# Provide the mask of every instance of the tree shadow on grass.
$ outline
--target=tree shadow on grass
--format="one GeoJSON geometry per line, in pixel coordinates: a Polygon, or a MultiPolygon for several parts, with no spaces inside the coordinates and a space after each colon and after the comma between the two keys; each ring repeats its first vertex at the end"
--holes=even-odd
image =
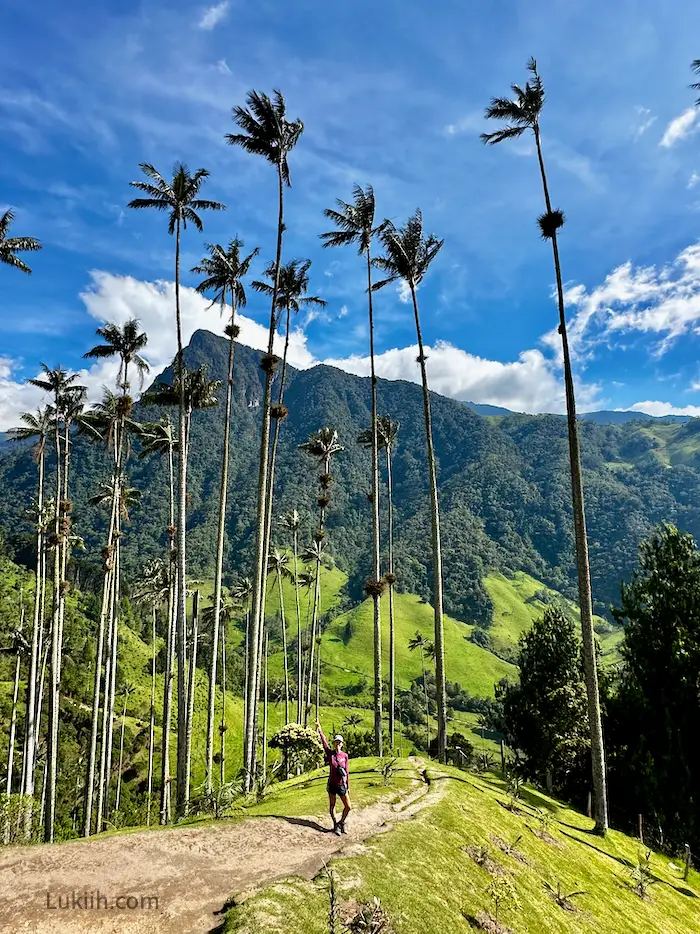
{"type": "Polygon", "coordinates": [[[282,820],[290,824],[297,826],[303,826],[325,834],[333,833],[331,829],[323,826],[316,821],[305,818],[298,818],[282,815],[273,814],[264,816],[268,818],[282,820]]]}

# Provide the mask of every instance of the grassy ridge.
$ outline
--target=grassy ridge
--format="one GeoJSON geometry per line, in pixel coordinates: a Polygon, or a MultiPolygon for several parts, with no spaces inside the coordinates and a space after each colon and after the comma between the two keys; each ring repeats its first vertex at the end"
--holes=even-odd
{"type": "MultiPolygon", "coordinates": [[[[655,881],[644,901],[630,888],[630,870],[638,863],[639,842],[619,832],[610,831],[604,840],[590,834],[591,821],[547,796],[528,790],[517,814],[507,810],[504,783],[494,775],[479,776],[450,769],[430,770],[438,803],[371,841],[360,856],[331,862],[341,901],[369,901],[376,895],[389,912],[397,934],[440,934],[470,931],[469,917],[493,908],[487,893],[492,878],[463,848],[487,846],[491,857],[515,884],[520,909],[501,913],[500,919],[516,934],[573,934],[596,930],[604,934],[700,934],[700,876],[692,870],[687,883],[669,858],[653,853],[650,866],[655,881]],[[565,894],[580,889],[587,893],[573,899],[573,912],[558,906],[544,884],[557,888],[559,882],[565,894]],[[493,835],[516,847],[526,863],[504,854],[493,841],[493,835]],[[535,815],[534,806],[549,815],[548,838],[541,835],[542,825],[535,815]]],[[[310,883],[294,878],[267,887],[229,912],[225,929],[230,934],[327,934],[328,899],[326,878],[322,875],[310,883]]]]}

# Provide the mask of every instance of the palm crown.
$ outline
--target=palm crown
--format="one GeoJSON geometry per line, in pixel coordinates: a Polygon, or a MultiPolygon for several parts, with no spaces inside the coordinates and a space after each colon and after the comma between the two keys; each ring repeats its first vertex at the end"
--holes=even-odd
{"type": "MultiPolygon", "coordinates": [[[[276,306],[279,312],[285,309],[298,313],[304,307],[311,305],[318,307],[326,307],[326,301],[316,296],[310,296],[306,294],[309,284],[309,278],[308,274],[311,264],[310,260],[292,260],[280,267],[278,288],[276,294],[276,306]]],[[[276,267],[272,262],[265,271],[265,275],[270,279],[270,283],[257,280],[253,281],[252,285],[255,290],[273,298],[275,294],[274,286],[276,267]]]]}
{"type": "Polygon", "coordinates": [[[204,182],[209,176],[208,170],[200,168],[193,175],[185,164],[176,163],[171,181],[166,181],[150,163],[139,163],[144,175],[151,181],[131,181],[130,185],[149,196],[145,198],[137,198],[131,201],[128,206],[135,209],[153,208],[157,210],[170,212],[168,231],[172,235],[180,221],[184,229],[190,221],[200,233],[204,227],[198,213],[204,210],[222,211],[226,207],[221,203],[197,197],[204,182]]]}
{"type": "Polygon", "coordinates": [[[320,234],[324,247],[358,244],[358,254],[368,253],[373,236],[380,233],[387,221],[374,228],[375,200],[373,188],[369,184],[365,189],[356,184],[352,187],[354,200],[352,204],[336,199],[337,209],[324,209],[324,216],[336,224],[337,230],[320,234]]]}
{"type": "Polygon", "coordinates": [[[85,398],[87,393],[86,387],[76,384],[78,374],[70,374],[60,366],[51,370],[46,364],[40,363],[43,377],[28,379],[28,383],[52,395],[56,404],[55,413],[64,418],[66,414],[71,414],[75,406],[81,404],[85,398]]]}
{"type": "MultiPolygon", "coordinates": [[[[108,448],[113,447],[117,428],[122,424],[126,432],[127,438],[129,433],[135,434],[140,432],[141,427],[139,423],[129,417],[131,409],[131,398],[118,396],[106,387],[103,391],[102,400],[94,404],[90,410],[82,416],[80,427],[83,431],[105,442],[108,448]]],[[[127,439],[127,453],[129,448],[127,439]]]]}
{"type": "MultiPolygon", "coordinates": [[[[391,448],[394,444],[396,440],[400,426],[400,422],[394,421],[388,416],[379,416],[377,419],[377,433],[378,445],[380,449],[391,448]]],[[[373,444],[373,436],[372,429],[368,428],[363,430],[358,436],[358,442],[364,446],[369,447],[373,444]]]]}
{"type": "MultiPolygon", "coordinates": [[[[700,59],[697,59],[692,62],[691,67],[695,74],[700,76],[700,59]]],[[[700,92],[700,82],[696,82],[691,85],[691,89],[700,92]]],[[[695,105],[700,108],[700,97],[696,100],[695,105]]]]}
{"type": "Polygon", "coordinates": [[[142,448],[138,458],[142,459],[152,453],[164,454],[177,449],[179,444],[172,421],[167,414],[158,421],[141,424],[139,432],[142,448]]]}
{"type": "Polygon", "coordinates": [[[335,454],[344,451],[344,447],[339,443],[337,430],[328,427],[324,427],[310,435],[307,441],[299,445],[299,448],[305,451],[310,455],[318,459],[322,463],[329,462],[331,457],[335,454]]]}
{"type": "MultiPolygon", "coordinates": [[[[185,408],[190,411],[217,406],[218,402],[215,394],[220,387],[221,380],[207,380],[206,365],[202,364],[197,370],[189,370],[185,368],[184,390],[185,408]]],[[[141,401],[146,404],[155,405],[178,405],[180,401],[180,376],[176,375],[172,384],[159,381],[156,385],[155,391],[144,394],[141,401]]]]}
{"type": "Polygon", "coordinates": [[[147,362],[139,353],[147,345],[147,334],[139,330],[139,321],[133,317],[121,327],[117,324],[109,323],[97,329],[97,335],[103,339],[105,343],[97,345],[84,354],[84,358],[93,359],[109,358],[119,356],[120,362],[118,381],[123,384],[124,392],[128,391],[127,373],[129,365],[133,362],[139,373],[139,382],[142,386],[144,376],[150,368],[147,362]]]}
{"type": "Polygon", "coordinates": [[[42,249],[42,245],[39,240],[29,237],[7,237],[8,231],[14,219],[14,212],[8,208],[0,217],[0,262],[15,267],[28,274],[32,272],[31,268],[15,254],[19,252],[34,252],[42,249]]]}
{"type": "Polygon", "coordinates": [[[424,236],[422,214],[418,208],[415,213],[408,219],[403,227],[398,228],[390,221],[386,221],[379,234],[385,252],[384,256],[377,257],[372,261],[374,266],[382,271],[386,277],[372,286],[375,291],[398,279],[402,279],[414,288],[421,282],[433,260],[445,242],[432,234],[424,236]]]}
{"type": "Polygon", "coordinates": [[[262,156],[278,168],[281,178],[289,187],[291,183],[287,159],[288,154],[295,145],[303,132],[304,126],[301,120],[289,121],[286,117],[286,103],[280,91],[275,88],[271,99],[267,94],[254,91],[249,92],[246,99],[247,107],[237,106],[233,108],[233,119],[242,132],[224,135],[230,145],[240,146],[247,152],[262,156]]]}
{"type": "Polygon", "coordinates": [[[523,89],[514,83],[511,87],[516,99],[501,97],[493,98],[485,113],[486,118],[503,121],[506,125],[492,133],[482,133],[480,137],[484,143],[494,145],[508,139],[518,138],[528,129],[532,129],[535,133],[539,134],[539,121],[545,98],[544,87],[538,71],[535,59],[531,57],[526,66],[532,76],[523,89]]]}
{"type": "Polygon", "coordinates": [[[210,292],[214,292],[213,303],[220,303],[222,310],[225,306],[227,293],[232,296],[234,308],[243,308],[246,304],[246,293],[242,280],[248,273],[251,262],[259,251],[257,247],[246,257],[242,259],[240,254],[244,242],[237,237],[229,241],[228,250],[218,244],[205,244],[210,256],[202,259],[199,265],[192,268],[191,272],[205,277],[196,288],[197,293],[204,294],[210,292]]]}
{"type": "Polygon", "coordinates": [[[37,461],[41,457],[45,450],[47,438],[53,427],[54,408],[48,405],[43,408],[37,408],[36,413],[29,412],[21,414],[20,420],[24,423],[20,426],[12,429],[8,433],[12,441],[19,441],[31,439],[36,439],[34,454],[37,461]]]}

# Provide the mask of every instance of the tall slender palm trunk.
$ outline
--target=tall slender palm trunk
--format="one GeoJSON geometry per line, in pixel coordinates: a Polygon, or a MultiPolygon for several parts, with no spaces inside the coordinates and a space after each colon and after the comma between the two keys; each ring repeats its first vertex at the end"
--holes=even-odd
{"type": "Polygon", "coordinates": [[[219,506],[219,515],[218,522],[212,634],[212,653],[209,680],[206,750],[205,790],[211,793],[213,772],[213,752],[215,709],[215,698],[217,675],[218,647],[222,601],[222,585],[226,511],[228,486],[231,410],[233,381],[235,340],[234,334],[235,318],[235,301],[233,288],[231,294],[232,312],[231,316],[227,384],[219,506]]]}
{"type": "Polygon", "coordinates": [[[125,729],[125,724],[127,704],[127,695],[125,691],[121,722],[120,741],[117,776],[117,785],[115,803],[115,812],[119,812],[121,797],[122,779],[123,757],[125,729]]]}
{"type": "Polygon", "coordinates": [[[227,636],[225,620],[222,623],[221,646],[221,720],[219,728],[220,740],[220,753],[219,774],[220,788],[224,786],[226,770],[226,746],[225,739],[227,730],[226,715],[226,640],[227,636]]]}
{"type": "Polygon", "coordinates": [[[37,535],[36,539],[37,557],[33,611],[32,638],[27,683],[25,725],[25,753],[22,790],[24,813],[24,840],[30,840],[33,815],[33,803],[35,788],[36,756],[36,707],[38,668],[41,654],[40,646],[43,621],[42,608],[45,581],[43,572],[44,558],[43,502],[44,496],[45,447],[43,438],[40,443],[38,463],[37,512],[37,535]]]}
{"type": "Polygon", "coordinates": [[[49,691],[48,695],[49,719],[47,742],[47,758],[45,767],[47,782],[44,822],[44,842],[54,842],[54,834],[58,748],[58,730],[60,671],[59,660],[60,648],[59,641],[60,631],[61,551],[60,544],[61,538],[60,503],[62,491],[61,474],[61,449],[60,428],[57,414],[55,426],[56,474],[56,495],[53,546],[53,596],[51,643],[51,655],[49,669],[49,691]]]}
{"type": "MultiPolygon", "coordinates": [[[[18,650],[16,656],[14,677],[8,751],[8,756],[6,780],[6,798],[9,804],[12,793],[17,715],[20,679],[21,661],[21,654],[18,650]]],[[[10,810],[8,806],[5,820],[4,837],[5,844],[10,843],[11,827],[10,810]]]]}
{"type": "Polygon", "coordinates": [[[193,732],[194,702],[195,704],[197,647],[199,631],[199,608],[200,590],[195,590],[193,596],[193,602],[191,632],[191,647],[189,659],[189,673],[188,682],[189,688],[187,714],[186,741],[186,783],[187,798],[189,802],[191,775],[191,756],[193,732]]]}
{"type": "Polygon", "coordinates": [[[178,493],[177,528],[177,563],[178,567],[176,617],[176,643],[178,676],[177,701],[177,734],[176,813],[178,817],[185,816],[188,808],[187,769],[187,739],[186,734],[188,689],[187,682],[186,637],[186,517],[187,447],[185,405],[185,387],[180,298],[180,235],[181,221],[179,215],[176,224],[176,245],[175,286],[178,353],[178,371],[180,382],[179,422],[178,493]]]}
{"type": "Polygon", "coordinates": [[[168,563],[169,587],[167,609],[166,656],[164,678],[163,719],[161,741],[161,780],[160,803],[160,824],[167,824],[171,819],[170,735],[172,716],[172,693],[174,673],[176,594],[176,551],[174,538],[175,520],[175,492],[173,447],[171,443],[168,453],[170,505],[170,530],[168,563]]]}
{"type": "Polygon", "coordinates": [[[388,561],[389,583],[388,592],[389,610],[389,741],[392,751],[395,745],[395,624],[394,601],[394,554],[393,531],[393,492],[391,444],[387,443],[386,451],[388,505],[388,561]]]}
{"type": "Polygon", "coordinates": [[[436,670],[437,714],[437,752],[439,761],[444,762],[447,742],[447,715],[443,615],[443,589],[440,527],[438,494],[429,391],[425,357],[415,285],[410,283],[419,351],[418,361],[420,365],[423,396],[431,508],[432,551],[434,582],[433,588],[434,620],[434,635],[436,670]]]}
{"type": "Polygon", "coordinates": [[[94,674],[90,741],[86,776],[83,821],[83,835],[87,837],[91,834],[97,741],[99,722],[99,707],[102,673],[105,625],[109,611],[109,607],[113,584],[112,580],[115,557],[115,533],[118,503],[118,489],[121,467],[123,444],[123,426],[118,424],[115,442],[115,459],[110,516],[107,539],[102,599],[96,638],[95,667],[94,674]]]}
{"type": "Polygon", "coordinates": [[[176,586],[177,572],[174,563],[171,567],[171,581],[168,602],[168,620],[166,644],[166,659],[164,681],[163,720],[161,742],[161,785],[160,808],[160,821],[161,825],[169,823],[172,818],[170,756],[170,739],[172,720],[172,702],[174,675],[175,651],[176,586]]]}
{"type": "Polygon", "coordinates": [[[302,645],[302,636],[301,615],[298,578],[298,531],[294,528],[293,535],[294,586],[295,594],[295,602],[297,621],[297,723],[302,724],[303,686],[302,645]]]}
{"type": "MultiPolygon", "coordinates": [[[[275,420],[275,425],[269,461],[265,526],[265,561],[269,557],[271,537],[274,495],[274,483],[277,452],[282,418],[278,416],[275,420]]],[[[290,307],[287,303],[286,314],[286,324],[285,341],[282,362],[279,393],[277,402],[279,406],[283,405],[285,388],[287,361],[289,344],[290,314],[290,307]]],[[[263,600],[262,615],[264,619],[265,603],[266,588],[263,588],[263,600]]]]}
{"type": "Polygon", "coordinates": [[[421,661],[423,677],[423,681],[426,715],[426,746],[429,756],[430,746],[430,716],[429,699],[427,687],[427,673],[425,664],[424,649],[421,644],[421,661]]]}
{"type": "Polygon", "coordinates": [[[264,672],[264,703],[263,722],[262,745],[262,775],[264,779],[267,774],[267,746],[268,724],[268,658],[269,634],[266,629],[264,640],[263,658],[264,672]]]}
{"type": "MultiPolygon", "coordinates": [[[[372,478],[372,516],[373,538],[373,578],[378,583],[381,577],[380,558],[380,526],[377,409],[377,380],[375,370],[373,306],[372,295],[371,259],[369,248],[367,254],[368,301],[370,352],[371,386],[372,478]]],[[[375,754],[380,757],[383,753],[382,716],[382,646],[381,623],[381,594],[375,590],[372,595],[373,603],[374,665],[374,732],[375,754]]]]}
{"type": "Polygon", "coordinates": [[[110,791],[112,772],[112,763],[114,728],[114,715],[116,692],[116,675],[118,656],[118,642],[120,587],[120,524],[119,520],[120,504],[119,494],[117,494],[117,515],[115,529],[115,550],[112,599],[110,617],[109,677],[105,676],[103,731],[104,768],[101,807],[98,806],[98,829],[102,829],[103,822],[110,816],[110,791]]]}
{"type": "MultiPolygon", "coordinates": [[[[552,231],[551,237],[556,278],[559,319],[559,330],[562,340],[572,498],[577,563],[579,599],[585,677],[590,731],[596,831],[604,835],[608,828],[608,808],[605,755],[596,659],[590,570],[578,428],[576,418],[575,396],[567,332],[562,278],[556,231],[552,231]]],[[[535,137],[547,213],[551,214],[552,210],[541,146],[540,130],[535,126],[535,137]]]]}
{"type": "Polygon", "coordinates": [[[320,655],[320,638],[318,638],[318,619],[320,610],[321,588],[321,561],[317,558],[314,586],[309,655],[307,696],[304,725],[308,724],[308,713],[311,708],[311,701],[314,678],[318,681],[320,670],[320,664],[317,660],[316,673],[315,672],[314,665],[316,644],[318,639],[318,649],[316,654],[320,655]]]}
{"type": "Polygon", "coordinates": [[[283,645],[284,667],[285,708],[285,725],[290,722],[289,717],[290,706],[289,687],[288,652],[287,644],[286,625],[282,579],[281,571],[278,567],[277,572],[277,577],[280,605],[280,612],[282,631],[283,645]]]}
{"type": "Polygon", "coordinates": [[[152,603],[152,629],[151,636],[152,640],[151,689],[149,720],[149,738],[147,784],[147,826],[151,825],[153,778],[154,748],[155,716],[155,695],[156,673],[156,629],[157,611],[156,602],[152,603]]]}
{"type": "Polygon", "coordinates": [[[252,781],[256,746],[255,742],[257,705],[259,690],[258,672],[259,668],[259,647],[266,574],[266,555],[265,550],[268,455],[270,428],[270,406],[273,370],[272,360],[275,328],[275,318],[278,293],[284,223],[283,198],[283,179],[281,165],[278,165],[278,178],[279,198],[277,244],[275,266],[275,276],[271,308],[262,417],[260,457],[258,481],[258,499],[256,533],[256,552],[252,600],[251,632],[249,644],[252,650],[249,654],[248,664],[249,678],[249,694],[247,699],[246,730],[244,745],[244,785],[246,792],[250,791],[252,781]]]}

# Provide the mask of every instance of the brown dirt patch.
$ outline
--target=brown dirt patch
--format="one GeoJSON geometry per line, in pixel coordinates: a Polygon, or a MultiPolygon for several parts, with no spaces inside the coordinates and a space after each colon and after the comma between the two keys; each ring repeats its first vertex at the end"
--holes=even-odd
{"type": "Polygon", "coordinates": [[[368,838],[391,828],[394,822],[409,819],[440,796],[440,790],[423,786],[395,805],[382,802],[352,812],[346,837],[336,837],[315,818],[253,818],[239,821],[129,833],[52,845],[18,846],[0,849],[0,930],[19,934],[161,934],[206,934],[220,922],[223,908],[234,897],[239,901],[260,885],[294,874],[311,879],[331,857],[341,856],[368,838]]]}

